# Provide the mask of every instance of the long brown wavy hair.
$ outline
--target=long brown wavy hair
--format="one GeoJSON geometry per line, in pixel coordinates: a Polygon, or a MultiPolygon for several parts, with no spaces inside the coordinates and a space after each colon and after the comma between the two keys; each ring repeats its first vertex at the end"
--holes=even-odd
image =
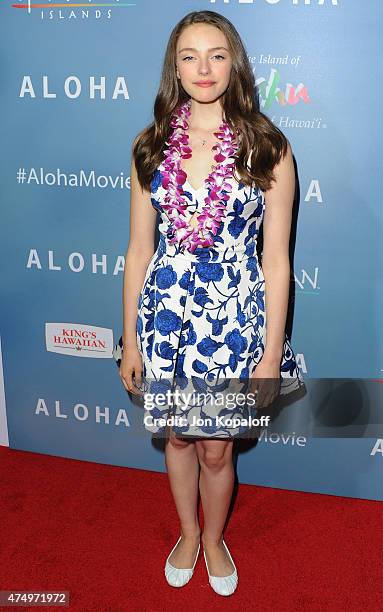
{"type": "Polygon", "coordinates": [[[221,103],[225,119],[233,129],[239,128],[240,132],[239,144],[235,162],[236,173],[245,185],[254,184],[264,191],[268,190],[275,179],[273,172],[274,167],[286,153],[288,141],[281,130],[264,114],[259,109],[259,103],[255,85],[255,79],[242,41],[235,27],[225,16],[213,11],[205,10],[190,12],[181,19],[172,31],[167,45],[159,88],[154,105],[154,121],[137,135],[133,143],[132,149],[139,182],[142,188],[150,191],[153,174],[163,159],[163,149],[171,132],[170,119],[175,108],[190,97],[177,79],[176,68],[176,46],[180,35],[185,27],[198,23],[205,23],[219,28],[226,36],[232,60],[232,68],[228,87],[221,97],[221,103]]]}

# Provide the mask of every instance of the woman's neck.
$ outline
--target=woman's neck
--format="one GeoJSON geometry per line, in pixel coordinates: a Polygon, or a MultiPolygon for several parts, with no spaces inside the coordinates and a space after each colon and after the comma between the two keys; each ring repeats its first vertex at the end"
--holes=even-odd
{"type": "Polygon", "coordinates": [[[190,110],[191,113],[188,121],[190,130],[191,129],[210,131],[216,130],[221,124],[223,120],[223,112],[219,99],[211,103],[199,103],[192,99],[190,110]]]}

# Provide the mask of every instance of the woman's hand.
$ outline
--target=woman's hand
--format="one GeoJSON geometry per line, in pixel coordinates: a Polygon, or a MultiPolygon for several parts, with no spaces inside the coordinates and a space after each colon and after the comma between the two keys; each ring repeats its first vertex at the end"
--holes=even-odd
{"type": "Polygon", "coordinates": [[[119,370],[120,377],[126,390],[136,395],[143,396],[143,391],[137,387],[140,387],[142,383],[142,358],[137,346],[138,345],[124,345],[121,362],[119,370]]]}
{"type": "Polygon", "coordinates": [[[257,393],[257,408],[264,408],[270,404],[278,395],[280,387],[280,360],[269,360],[264,356],[256,367],[250,378],[250,392],[257,393]]]}

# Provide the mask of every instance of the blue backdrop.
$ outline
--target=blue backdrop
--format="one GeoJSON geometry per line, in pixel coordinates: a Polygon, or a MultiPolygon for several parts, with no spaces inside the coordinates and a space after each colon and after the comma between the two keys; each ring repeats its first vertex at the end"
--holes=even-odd
{"type": "MultiPolygon", "coordinates": [[[[382,369],[382,286],[380,172],[381,125],[373,114],[382,95],[382,80],[375,77],[382,62],[380,26],[383,15],[381,0],[320,0],[188,1],[154,0],[87,2],[47,2],[43,4],[16,0],[2,5],[2,144],[3,221],[1,225],[2,297],[1,342],[4,383],[0,404],[1,441],[15,448],[117,465],[165,471],[163,450],[142,427],[140,408],[132,404],[119,379],[111,351],[122,330],[122,285],[124,258],[129,236],[130,152],[133,136],[151,121],[166,42],[175,23],[191,10],[211,9],[228,16],[241,34],[256,76],[262,110],[285,132],[292,146],[298,172],[299,200],[294,259],[294,325],[291,339],[303,374],[308,379],[343,377],[380,380],[382,369]]],[[[373,499],[383,499],[383,436],[343,438],[341,429],[338,439],[303,436],[286,439],[266,431],[259,443],[240,450],[237,463],[239,482],[373,499]]],[[[290,412],[310,410],[311,393],[290,412]]]]}

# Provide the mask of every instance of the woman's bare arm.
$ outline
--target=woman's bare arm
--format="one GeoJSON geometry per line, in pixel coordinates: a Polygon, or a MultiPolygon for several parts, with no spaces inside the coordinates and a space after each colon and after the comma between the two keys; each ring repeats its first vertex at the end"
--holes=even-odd
{"type": "Polygon", "coordinates": [[[266,346],[262,361],[272,363],[279,363],[282,357],[288,303],[290,276],[289,243],[295,186],[295,173],[290,143],[285,156],[274,169],[276,181],[272,183],[272,188],[265,192],[265,211],[263,223],[264,237],[264,245],[262,257],[262,269],[264,273],[265,281],[266,323],[266,346]]]}
{"type": "Polygon", "coordinates": [[[123,285],[123,347],[137,347],[136,331],[138,300],[142,287],[148,264],[154,252],[154,244],[156,217],[157,213],[150,201],[150,193],[142,189],[138,181],[137,172],[132,154],[131,173],[130,222],[130,236],[126,254],[123,285]]]}

